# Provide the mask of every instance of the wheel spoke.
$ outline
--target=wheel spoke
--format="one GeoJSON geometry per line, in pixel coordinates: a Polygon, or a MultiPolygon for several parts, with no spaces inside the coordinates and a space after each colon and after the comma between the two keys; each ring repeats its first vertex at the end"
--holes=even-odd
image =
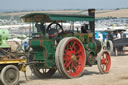
{"type": "Polygon", "coordinates": [[[103,54],[103,58],[106,58],[106,54],[104,52],[103,54]]]}
{"type": "Polygon", "coordinates": [[[67,50],[71,50],[71,45],[69,44],[66,46],[67,50]]]}
{"type": "Polygon", "coordinates": [[[101,64],[106,64],[106,58],[105,58],[101,60],[101,64]]]}
{"type": "Polygon", "coordinates": [[[106,64],[107,56],[105,53],[103,53],[101,61],[101,64],[106,64]]]}
{"type": "Polygon", "coordinates": [[[45,69],[42,69],[43,73],[45,73],[45,69]]]}
{"type": "Polygon", "coordinates": [[[106,65],[104,63],[102,66],[103,71],[107,70],[106,69],[106,65]]]}
{"type": "Polygon", "coordinates": [[[76,42],[73,42],[73,45],[71,47],[72,51],[74,47],[75,49],[76,42]]]}
{"type": "Polygon", "coordinates": [[[72,73],[72,61],[70,65],[68,66],[70,67],[66,67],[68,68],[68,73],[72,73]]]}
{"type": "Polygon", "coordinates": [[[71,59],[69,58],[71,57],[68,56],[64,57],[65,62],[66,61],[69,61],[71,59]]]}
{"type": "Polygon", "coordinates": [[[46,69],[44,69],[45,74],[46,73],[48,73],[46,71],[48,70],[46,69]]]}
{"type": "Polygon", "coordinates": [[[70,50],[66,50],[64,54],[66,56],[71,57],[72,56],[72,52],[70,50]]]}
{"type": "Polygon", "coordinates": [[[64,62],[65,65],[70,62],[71,59],[67,58],[66,59],[65,57],[64,62]]]}
{"type": "Polygon", "coordinates": [[[78,60],[74,61],[77,63],[75,64],[82,65],[82,63],[78,60]]]}
{"type": "Polygon", "coordinates": [[[74,65],[74,63],[71,64],[72,73],[76,71],[77,66],[74,65]]]}
{"type": "Polygon", "coordinates": [[[72,60],[70,60],[70,61],[65,63],[65,68],[67,69],[72,62],[72,60]]]}
{"type": "Polygon", "coordinates": [[[76,51],[75,55],[80,54],[82,51],[82,49],[80,49],[76,51]]]}

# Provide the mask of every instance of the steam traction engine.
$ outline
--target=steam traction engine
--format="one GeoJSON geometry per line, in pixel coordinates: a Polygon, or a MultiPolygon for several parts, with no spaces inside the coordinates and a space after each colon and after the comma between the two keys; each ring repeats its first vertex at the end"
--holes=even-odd
{"type": "Polygon", "coordinates": [[[29,43],[31,50],[29,51],[29,55],[28,60],[30,64],[30,67],[35,75],[40,78],[48,78],[52,76],[56,71],[57,70],[66,77],[69,78],[74,78],[79,77],[82,73],[86,64],[90,66],[95,65],[97,64],[99,69],[102,74],[107,73],[109,72],[111,64],[111,61],[109,53],[107,51],[101,50],[101,45],[99,41],[95,40],[94,35],[95,37],[95,9],[90,9],[88,10],[89,14],[87,15],[67,14],[59,14],[39,13],[33,13],[25,15],[21,17],[24,22],[31,22],[30,35],[30,39],[29,43]],[[83,28],[75,28],[75,24],[74,24],[76,21],[88,23],[87,29],[84,25],[83,28]],[[72,22],[69,28],[64,28],[66,22],[72,22]]]}

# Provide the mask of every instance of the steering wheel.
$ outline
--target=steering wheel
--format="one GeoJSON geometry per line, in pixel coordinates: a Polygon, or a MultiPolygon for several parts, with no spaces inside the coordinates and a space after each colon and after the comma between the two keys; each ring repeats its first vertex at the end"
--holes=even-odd
{"type": "Polygon", "coordinates": [[[46,33],[48,33],[48,36],[52,38],[56,38],[57,37],[64,32],[62,27],[59,23],[55,22],[54,22],[50,24],[49,24],[46,30],[46,33]]]}

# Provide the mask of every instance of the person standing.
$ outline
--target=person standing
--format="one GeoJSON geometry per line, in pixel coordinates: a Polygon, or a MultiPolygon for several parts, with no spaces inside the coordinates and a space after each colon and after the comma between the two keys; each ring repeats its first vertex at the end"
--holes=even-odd
{"type": "Polygon", "coordinates": [[[114,33],[112,32],[111,31],[108,35],[109,40],[113,41],[114,37],[114,33]]]}
{"type": "Polygon", "coordinates": [[[117,33],[117,39],[120,39],[121,37],[121,35],[118,31],[117,33]]]}
{"type": "Polygon", "coordinates": [[[26,52],[27,51],[28,43],[26,42],[24,42],[24,51],[26,52]]]}

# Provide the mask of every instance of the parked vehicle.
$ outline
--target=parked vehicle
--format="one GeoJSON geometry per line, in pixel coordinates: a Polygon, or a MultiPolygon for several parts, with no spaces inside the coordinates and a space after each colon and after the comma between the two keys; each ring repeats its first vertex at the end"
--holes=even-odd
{"type": "Polygon", "coordinates": [[[109,29],[102,32],[106,32],[107,39],[106,37],[107,42],[106,40],[104,47],[105,45],[106,49],[107,50],[108,50],[110,54],[113,54],[117,56],[118,54],[122,54],[124,51],[128,51],[127,50],[123,50],[124,47],[128,46],[128,41],[127,43],[128,37],[128,33],[124,30],[126,29],[121,29],[117,28],[119,29],[109,29]]]}
{"type": "Polygon", "coordinates": [[[123,37],[119,38],[113,40],[114,52],[116,56],[120,54],[124,54],[124,52],[128,52],[128,49],[123,49],[128,46],[128,41],[127,43],[128,39],[128,32],[122,32],[125,30],[121,31],[121,36],[123,37]]]}

